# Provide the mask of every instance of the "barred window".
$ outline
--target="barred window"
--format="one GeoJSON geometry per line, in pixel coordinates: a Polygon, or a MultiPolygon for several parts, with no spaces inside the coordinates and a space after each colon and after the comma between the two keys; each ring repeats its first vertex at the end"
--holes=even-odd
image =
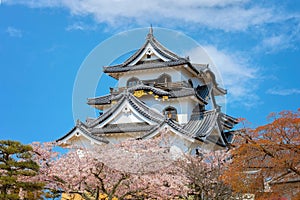
{"type": "Polygon", "coordinates": [[[135,77],[131,77],[133,78],[128,79],[127,83],[127,87],[132,87],[138,84],[139,80],[139,79],[135,77]]]}
{"type": "Polygon", "coordinates": [[[171,76],[165,73],[160,76],[159,77],[157,81],[159,82],[157,83],[165,83],[172,82],[172,80],[171,76]]]}

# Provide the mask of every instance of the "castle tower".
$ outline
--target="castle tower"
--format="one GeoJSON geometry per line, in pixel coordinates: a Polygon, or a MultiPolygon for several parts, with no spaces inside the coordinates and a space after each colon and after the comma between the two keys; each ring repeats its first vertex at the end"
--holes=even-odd
{"type": "Polygon", "coordinates": [[[221,112],[220,107],[215,100],[215,96],[225,95],[227,91],[217,85],[214,73],[210,69],[208,64],[195,64],[190,62],[189,58],[184,58],[177,55],[166,48],[154,37],[152,27],[151,27],[144,43],[141,48],[121,64],[117,65],[104,67],[104,72],[118,81],[118,87],[111,89],[109,94],[93,98],[89,98],[87,104],[104,112],[97,119],[89,119],[85,122],[78,121],[74,128],[68,133],[58,140],[62,146],[67,145],[74,144],[87,146],[92,145],[100,145],[110,143],[116,143],[128,138],[145,139],[155,137],[162,133],[167,134],[174,144],[179,147],[184,151],[190,151],[204,145],[211,145],[215,148],[223,148],[227,146],[232,142],[233,134],[231,130],[238,121],[234,118],[229,116],[221,112]]]}

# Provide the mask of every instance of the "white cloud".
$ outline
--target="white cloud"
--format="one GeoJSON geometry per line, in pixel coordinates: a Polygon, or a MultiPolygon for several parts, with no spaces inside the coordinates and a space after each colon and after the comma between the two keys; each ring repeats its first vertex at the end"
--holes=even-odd
{"type": "Polygon", "coordinates": [[[10,35],[8,36],[21,38],[23,35],[21,30],[19,29],[17,29],[13,27],[7,27],[6,32],[10,35]]]}
{"type": "Polygon", "coordinates": [[[283,96],[294,95],[300,94],[300,89],[294,88],[287,89],[279,88],[272,88],[268,90],[267,91],[268,94],[277,95],[283,96]]]}
{"type": "Polygon", "coordinates": [[[128,24],[135,22],[139,24],[148,25],[152,23],[166,22],[170,23],[176,21],[176,25],[190,23],[215,29],[221,29],[227,31],[238,31],[245,30],[250,27],[280,20],[286,19],[286,15],[280,15],[270,8],[267,8],[259,5],[255,5],[247,0],[191,0],[187,1],[167,0],[163,1],[157,0],[133,0],[129,1],[113,0],[84,0],[86,1],[78,0],[6,0],[5,3],[10,4],[24,4],[31,7],[62,7],[67,9],[74,15],[78,15],[82,16],[91,15],[100,23],[106,23],[112,26],[117,26],[121,24],[124,26],[124,22],[128,24]]]}
{"type": "Polygon", "coordinates": [[[219,50],[213,46],[209,45],[203,47],[207,53],[209,59],[203,59],[203,51],[201,47],[194,49],[187,53],[190,57],[191,61],[195,63],[203,63],[203,61],[209,63],[211,68],[217,76],[217,80],[220,85],[228,89],[228,96],[227,101],[231,103],[236,102],[245,106],[250,107],[256,104],[259,99],[255,92],[257,86],[257,82],[259,78],[258,69],[251,66],[245,58],[236,54],[227,52],[223,50],[219,50]]]}
{"type": "Polygon", "coordinates": [[[11,5],[16,4],[21,4],[26,5],[33,8],[42,7],[53,7],[62,6],[62,4],[63,0],[2,0],[2,3],[5,4],[11,5]]]}
{"type": "Polygon", "coordinates": [[[96,26],[92,26],[85,24],[81,22],[76,22],[78,23],[75,23],[66,27],[66,30],[69,31],[78,30],[82,31],[89,30],[96,30],[96,26]]]}
{"type": "Polygon", "coordinates": [[[285,33],[281,34],[280,34],[267,37],[263,38],[263,39],[254,49],[255,51],[267,53],[275,53],[281,50],[290,48],[294,48],[294,42],[292,42],[296,39],[294,35],[288,35],[285,33]]]}

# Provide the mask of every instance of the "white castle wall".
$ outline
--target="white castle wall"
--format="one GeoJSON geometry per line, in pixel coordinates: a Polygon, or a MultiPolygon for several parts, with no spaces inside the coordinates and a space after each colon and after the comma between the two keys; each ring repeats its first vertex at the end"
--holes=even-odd
{"type": "Polygon", "coordinates": [[[200,80],[199,78],[191,76],[191,74],[185,70],[180,69],[168,68],[162,68],[160,69],[155,69],[139,71],[130,71],[125,74],[121,77],[120,78],[118,82],[118,87],[126,87],[128,79],[133,78],[131,77],[136,77],[140,80],[149,80],[158,78],[158,77],[164,73],[165,73],[171,76],[172,80],[172,82],[177,82],[184,81],[188,82],[189,79],[191,79],[193,83],[194,86],[201,85],[203,84],[200,80]]]}
{"type": "Polygon", "coordinates": [[[184,70],[181,71],[181,76],[184,78],[181,78],[185,81],[188,81],[190,79],[192,82],[194,87],[197,87],[199,85],[203,85],[204,83],[203,84],[199,78],[195,76],[190,76],[192,75],[188,72],[184,70]]]}
{"type": "Polygon", "coordinates": [[[153,109],[155,109],[159,112],[162,113],[165,108],[169,106],[176,108],[177,112],[177,117],[178,121],[180,124],[184,124],[188,122],[192,113],[193,108],[195,107],[197,103],[189,97],[187,97],[176,99],[171,99],[163,101],[161,100],[155,100],[155,99],[152,95],[148,95],[140,98],[146,105],[153,109]]]}

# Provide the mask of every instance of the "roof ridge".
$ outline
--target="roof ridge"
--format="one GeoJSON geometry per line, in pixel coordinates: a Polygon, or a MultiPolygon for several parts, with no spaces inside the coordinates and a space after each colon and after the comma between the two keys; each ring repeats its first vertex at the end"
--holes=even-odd
{"type": "Polygon", "coordinates": [[[139,84],[135,86],[128,88],[127,90],[130,92],[141,89],[144,90],[150,90],[155,93],[159,93],[161,95],[170,95],[170,92],[165,91],[159,88],[158,88],[151,86],[146,85],[142,83],[143,84],[139,84]]]}
{"type": "Polygon", "coordinates": [[[154,36],[153,34],[153,30],[152,26],[151,26],[147,35],[146,39],[144,43],[137,51],[121,64],[115,65],[115,67],[123,67],[127,66],[139,56],[145,49],[149,43],[157,52],[161,54],[165,57],[173,61],[179,60],[180,59],[184,59],[165,47],[165,46],[160,43],[154,36]]]}
{"type": "Polygon", "coordinates": [[[56,142],[60,142],[72,134],[76,128],[77,128],[82,131],[82,133],[89,137],[91,137],[91,138],[101,142],[108,143],[109,141],[105,138],[100,136],[94,135],[88,130],[87,130],[85,126],[87,126],[84,123],[79,120],[77,120],[76,125],[66,134],[60,138],[56,140],[56,142]]]}
{"type": "Polygon", "coordinates": [[[118,102],[105,112],[100,116],[93,122],[90,125],[89,123],[89,128],[92,128],[102,122],[108,117],[111,115],[117,110],[124,100],[125,98],[126,100],[125,96],[122,96],[118,102]]]}
{"type": "Polygon", "coordinates": [[[143,103],[138,99],[130,93],[128,93],[128,98],[129,102],[131,105],[132,106],[139,111],[143,112],[141,114],[149,119],[158,123],[162,122],[164,117],[163,116],[162,114],[153,109],[149,107],[143,103]]]}

